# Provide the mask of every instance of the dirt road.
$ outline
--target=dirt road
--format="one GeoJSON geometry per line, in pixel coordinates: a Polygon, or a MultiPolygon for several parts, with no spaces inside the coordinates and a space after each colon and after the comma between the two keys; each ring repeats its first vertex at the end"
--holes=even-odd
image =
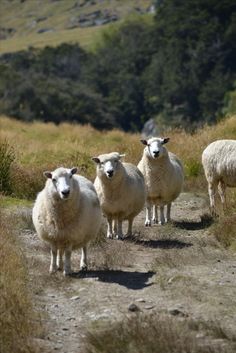
{"type": "MultiPolygon", "coordinates": [[[[236,320],[236,256],[232,253],[223,249],[218,242],[214,239],[211,219],[206,217],[208,210],[207,201],[204,197],[187,193],[183,193],[173,206],[173,223],[162,226],[156,225],[150,228],[144,228],[144,211],[136,219],[134,227],[135,237],[121,241],[110,239],[93,246],[89,252],[90,270],[82,276],[78,273],[80,252],[73,253],[72,262],[75,273],[73,277],[66,278],[60,273],[53,275],[48,274],[50,256],[48,247],[40,241],[33,230],[24,229],[21,234],[27,257],[34,302],[36,307],[41,313],[41,319],[43,331],[37,341],[42,352],[84,353],[84,339],[86,330],[93,330],[104,324],[121,320],[137,312],[152,313],[165,313],[178,319],[185,318],[200,323],[205,323],[218,322],[225,334],[220,337],[211,337],[212,340],[221,340],[223,344],[232,348],[236,340],[235,334],[236,320]]],[[[207,334],[204,325],[199,324],[198,331],[199,339],[204,339],[207,334]]]]}

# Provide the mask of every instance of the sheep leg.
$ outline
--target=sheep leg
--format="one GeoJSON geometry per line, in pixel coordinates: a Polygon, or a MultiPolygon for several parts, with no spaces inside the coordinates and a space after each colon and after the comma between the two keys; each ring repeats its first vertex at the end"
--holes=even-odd
{"type": "Polygon", "coordinates": [[[116,235],[117,233],[117,219],[114,219],[113,222],[113,233],[111,234],[116,235]]]}
{"type": "Polygon", "coordinates": [[[169,203],[168,205],[167,203],[167,208],[166,221],[169,222],[170,222],[171,218],[170,216],[171,210],[171,203],[169,203]]]}
{"type": "Polygon", "coordinates": [[[80,270],[82,271],[86,271],[87,269],[87,248],[85,245],[82,249],[81,255],[80,266],[80,270]]]}
{"type": "Polygon", "coordinates": [[[153,206],[153,216],[152,220],[153,224],[158,224],[158,206],[154,205],[153,206]]]}
{"type": "Polygon", "coordinates": [[[110,217],[108,218],[107,216],[107,238],[111,238],[113,237],[112,222],[112,218],[110,217]]]}
{"type": "Polygon", "coordinates": [[[225,193],[226,187],[224,182],[220,181],[218,185],[218,190],[221,200],[222,205],[223,207],[223,211],[226,212],[226,200],[225,193]]]}
{"type": "Polygon", "coordinates": [[[215,201],[215,185],[216,187],[215,183],[209,182],[208,186],[208,190],[210,201],[210,208],[212,216],[216,217],[215,201]]]}
{"type": "Polygon", "coordinates": [[[58,249],[57,252],[57,268],[58,270],[62,270],[63,268],[63,258],[64,250],[62,249],[58,249]]]}
{"type": "Polygon", "coordinates": [[[116,238],[119,239],[123,239],[122,225],[122,221],[120,220],[118,220],[117,225],[117,233],[116,238]]]}
{"type": "Polygon", "coordinates": [[[128,221],[128,227],[127,236],[132,236],[132,232],[133,218],[130,218],[128,221]]]}
{"type": "Polygon", "coordinates": [[[165,223],[164,211],[164,207],[162,204],[160,207],[160,220],[159,224],[162,225],[165,223]]]}
{"type": "Polygon", "coordinates": [[[149,202],[147,202],[146,207],[146,213],[145,226],[151,226],[151,206],[149,202]]]}
{"type": "Polygon", "coordinates": [[[71,266],[71,256],[72,250],[71,246],[65,249],[65,257],[64,270],[63,274],[66,276],[71,274],[72,273],[71,266]]]}
{"type": "Polygon", "coordinates": [[[51,260],[49,272],[51,273],[55,273],[57,270],[56,260],[57,258],[57,248],[53,245],[51,245],[51,260]]]}

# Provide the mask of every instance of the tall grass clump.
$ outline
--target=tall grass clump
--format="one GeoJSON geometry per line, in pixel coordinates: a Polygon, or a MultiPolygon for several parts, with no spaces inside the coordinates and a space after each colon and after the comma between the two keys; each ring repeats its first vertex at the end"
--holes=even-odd
{"type": "Polygon", "coordinates": [[[4,193],[5,194],[10,194],[12,190],[11,191],[11,187],[10,174],[11,166],[15,159],[15,153],[14,149],[6,140],[2,141],[0,141],[0,192],[4,193]]]}
{"type": "Polygon", "coordinates": [[[168,316],[154,314],[149,316],[141,314],[127,319],[122,322],[109,325],[109,327],[89,331],[86,336],[85,347],[85,353],[171,353],[219,353],[234,352],[224,345],[220,346],[216,344],[212,345],[210,341],[203,342],[196,338],[196,332],[190,329],[187,321],[176,320],[168,316]]]}
{"type": "MultiPolygon", "coordinates": [[[[225,213],[221,210],[219,218],[216,221],[213,227],[213,233],[218,241],[226,248],[229,248],[236,252],[236,190],[228,189],[227,192],[227,209],[225,213]]],[[[218,208],[219,210],[222,206],[219,201],[218,203],[218,208]]]]}
{"type": "Polygon", "coordinates": [[[27,286],[28,279],[25,260],[15,236],[13,225],[14,222],[12,217],[4,215],[2,212],[0,215],[0,265],[1,269],[0,274],[0,349],[1,353],[31,353],[35,352],[35,347],[32,342],[32,337],[36,331],[36,326],[33,322],[34,315],[31,300],[27,286]]]}

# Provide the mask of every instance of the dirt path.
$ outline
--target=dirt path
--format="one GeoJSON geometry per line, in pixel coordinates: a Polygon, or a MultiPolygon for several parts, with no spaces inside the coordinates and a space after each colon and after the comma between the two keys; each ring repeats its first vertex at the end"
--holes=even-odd
{"type": "MultiPolygon", "coordinates": [[[[50,256],[48,248],[39,240],[34,232],[29,230],[24,230],[21,235],[25,246],[36,307],[42,314],[43,333],[37,340],[42,352],[83,353],[83,339],[87,329],[91,330],[106,322],[122,320],[129,315],[134,315],[133,311],[165,313],[175,316],[177,321],[180,317],[188,318],[200,323],[219,322],[227,337],[215,337],[221,339],[231,346],[235,344],[236,310],[236,256],[227,251],[222,249],[211,234],[211,221],[205,217],[207,210],[207,202],[203,197],[185,193],[181,195],[173,207],[173,224],[148,228],[144,228],[144,211],[137,219],[134,226],[135,238],[122,241],[110,240],[98,246],[93,247],[90,252],[90,270],[82,278],[77,271],[72,278],[64,278],[60,272],[54,275],[48,274],[50,256]]],[[[73,269],[78,270],[79,264],[79,252],[72,256],[73,269]]],[[[205,336],[204,327],[199,332],[200,338],[205,336]]]]}

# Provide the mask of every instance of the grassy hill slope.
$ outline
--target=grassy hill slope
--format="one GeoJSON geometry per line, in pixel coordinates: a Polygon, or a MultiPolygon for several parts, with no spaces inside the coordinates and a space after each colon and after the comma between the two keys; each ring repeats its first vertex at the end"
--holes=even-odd
{"type": "Polygon", "coordinates": [[[126,1],[114,0],[51,0],[2,0],[0,4],[0,18],[1,22],[0,31],[0,53],[12,52],[28,48],[29,46],[42,47],[47,45],[54,46],[64,42],[68,42],[73,43],[78,42],[85,47],[90,47],[96,40],[103,29],[108,26],[110,22],[118,23],[129,15],[140,14],[146,14],[152,3],[152,0],[130,0],[126,1]]]}

